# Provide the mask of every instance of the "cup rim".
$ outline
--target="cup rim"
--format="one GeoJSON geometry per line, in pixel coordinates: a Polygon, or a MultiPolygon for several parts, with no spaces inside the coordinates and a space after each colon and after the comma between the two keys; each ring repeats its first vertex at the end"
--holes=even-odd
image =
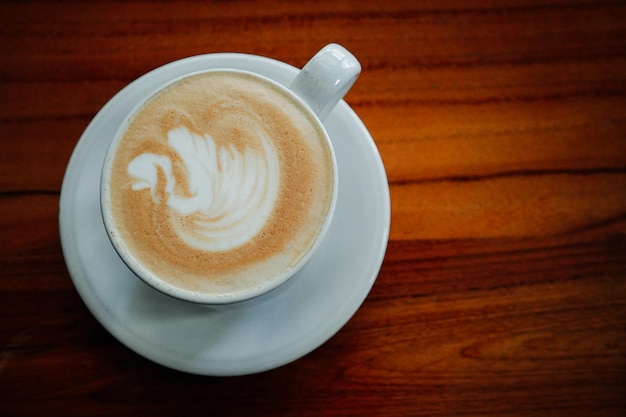
{"type": "Polygon", "coordinates": [[[125,117],[121,123],[116,129],[112,140],[108,147],[101,170],[100,185],[100,209],[106,233],[118,256],[134,275],[146,284],[164,294],[176,299],[192,303],[210,305],[226,305],[235,304],[258,298],[276,289],[288,281],[297,274],[317,251],[329,228],[336,208],[338,192],[338,169],[334,146],[324,125],[318,116],[304,100],[286,86],[269,77],[250,70],[224,67],[218,67],[193,71],[178,76],[156,87],[143,97],[139,101],[125,117]],[[285,272],[254,287],[226,293],[212,293],[189,290],[175,285],[161,278],[146,267],[132,255],[121,238],[108,206],[109,179],[111,174],[112,164],[118,145],[123,135],[140,109],[153,98],[169,87],[187,78],[203,74],[225,72],[245,74],[263,80],[277,88],[294,100],[314,120],[322,134],[327,145],[331,157],[333,174],[333,188],[329,207],[324,220],[310,247],[297,263],[285,272]]]}

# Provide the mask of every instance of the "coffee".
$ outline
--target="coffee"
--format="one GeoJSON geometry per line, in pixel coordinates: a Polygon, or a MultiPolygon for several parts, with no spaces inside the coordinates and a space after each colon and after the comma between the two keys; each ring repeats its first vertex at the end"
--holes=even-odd
{"type": "Polygon", "coordinates": [[[291,270],[307,253],[314,243],[325,222],[332,203],[335,177],[332,152],[320,124],[300,102],[274,84],[251,74],[234,71],[208,71],[183,78],[154,95],[137,110],[109,154],[110,163],[104,177],[103,206],[109,231],[132,259],[144,269],[176,287],[195,292],[225,294],[256,288],[291,270]]]}

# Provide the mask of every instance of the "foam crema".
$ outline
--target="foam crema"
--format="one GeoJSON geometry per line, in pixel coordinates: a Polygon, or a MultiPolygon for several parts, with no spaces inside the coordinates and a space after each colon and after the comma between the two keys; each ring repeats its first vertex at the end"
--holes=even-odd
{"type": "Polygon", "coordinates": [[[307,255],[324,225],[331,208],[335,184],[333,156],[319,123],[299,101],[272,83],[247,73],[231,71],[209,71],[185,77],[155,94],[138,109],[112,145],[105,167],[103,194],[103,209],[109,233],[116,240],[119,251],[142,271],[183,290],[211,294],[229,294],[265,286],[277,277],[286,274],[307,255]]]}

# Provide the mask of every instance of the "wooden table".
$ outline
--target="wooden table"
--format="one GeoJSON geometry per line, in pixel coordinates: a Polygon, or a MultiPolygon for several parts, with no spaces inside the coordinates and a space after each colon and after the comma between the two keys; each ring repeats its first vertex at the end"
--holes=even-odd
{"type": "Polygon", "coordinates": [[[508,0],[476,1],[345,1],[119,2],[3,2],[0,6],[1,87],[0,105],[0,416],[194,415],[337,416],[626,416],[626,3],[622,1],[508,0]],[[362,60],[363,74],[346,99],[371,131],[385,163],[391,191],[392,221],[389,246],[380,274],[366,301],[346,326],[320,348],[290,364],[258,375],[225,378],[196,376],[164,368],[134,353],[111,336],[91,315],[73,286],[62,255],[57,224],[59,196],[64,171],[75,144],[94,115],[123,86],[153,68],[186,56],[223,51],[255,53],[300,66],[325,43],[341,42],[362,60]]]}

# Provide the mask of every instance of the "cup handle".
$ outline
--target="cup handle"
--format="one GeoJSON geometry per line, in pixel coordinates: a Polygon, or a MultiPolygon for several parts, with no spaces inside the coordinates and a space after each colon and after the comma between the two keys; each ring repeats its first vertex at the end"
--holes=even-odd
{"type": "Polygon", "coordinates": [[[289,86],[292,91],[305,101],[322,121],[353,85],[361,71],[361,66],[358,60],[345,48],[337,44],[332,43],[323,48],[309,60],[289,86]]]}

